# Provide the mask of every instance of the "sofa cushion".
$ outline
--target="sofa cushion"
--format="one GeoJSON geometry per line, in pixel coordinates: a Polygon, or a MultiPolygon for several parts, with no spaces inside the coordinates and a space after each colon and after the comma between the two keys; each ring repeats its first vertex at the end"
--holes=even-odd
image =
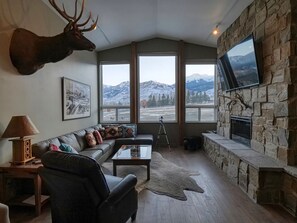
{"type": "Polygon", "coordinates": [[[109,150],[113,148],[108,144],[101,144],[97,146],[98,149],[99,147],[100,151],[101,149],[104,154],[109,150]]]}
{"type": "Polygon", "coordinates": [[[92,147],[96,146],[97,143],[95,138],[92,132],[88,132],[88,134],[87,132],[85,136],[88,146],[88,147],[92,147]]]}
{"type": "Polygon", "coordinates": [[[96,129],[93,127],[88,127],[90,128],[86,128],[85,131],[88,132],[92,132],[96,129]]]}
{"type": "Polygon", "coordinates": [[[138,143],[138,144],[149,145],[153,145],[153,135],[149,134],[138,134],[135,138],[134,136],[134,141],[138,143]]]}
{"type": "Polygon", "coordinates": [[[100,124],[93,126],[94,129],[100,131],[98,130],[103,129],[102,125],[100,124]]]}
{"type": "Polygon", "coordinates": [[[149,134],[140,134],[135,137],[129,138],[120,138],[116,139],[116,144],[119,145],[149,145],[153,145],[153,136],[149,134]]]}
{"type": "Polygon", "coordinates": [[[58,137],[62,144],[63,143],[67,144],[69,145],[77,151],[80,151],[81,149],[76,137],[75,137],[74,133],[69,133],[71,134],[68,134],[58,137]]]}
{"type": "Polygon", "coordinates": [[[100,144],[98,145],[94,146],[96,147],[87,148],[85,149],[92,151],[101,150],[103,153],[104,155],[109,149],[110,151],[111,147],[109,144],[100,144]]]}
{"type": "Polygon", "coordinates": [[[74,134],[80,146],[80,149],[77,149],[78,152],[82,150],[87,147],[88,147],[87,142],[85,138],[86,132],[83,128],[82,130],[75,131],[74,134]]]}
{"type": "Polygon", "coordinates": [[[112,149],[114,147],[115,143],[115,139],[109,139],[107,140],[103,140],[103,143],[101,144],[108,144],[112,149]]]}
{"type": "Polygon", "coordinates": [[[103,151],[98,149],[99,150],[95,150],[91,148],[88,148],[78,153],[81,155],[83,155],[91,158],[97,161],[99,161],[102,155],[103,155],[103,151]]]}
{"type": "Polygon", "coordinates": [[[51,144],[55,144],[56,146],[60,146],[60,142],[58,138],[54,137],[56,138],[52,138],[48,140],[46,140],[50,143],[47,145],[51,144]]]}

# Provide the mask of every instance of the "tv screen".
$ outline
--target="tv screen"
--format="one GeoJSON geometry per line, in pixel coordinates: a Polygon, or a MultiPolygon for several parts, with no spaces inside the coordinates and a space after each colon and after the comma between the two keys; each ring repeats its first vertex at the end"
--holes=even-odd
{"type": "MultiPolygon", "coordinates": [[[[255,49],[253,37],[252,35],[248,36],[248,37],[232,48],[224,55],[219,59],[218,63],[219,67],[220,75],[223,80],[224,88],[229,89],[241,88],[253,86],[259,84],[259,74],[258,69],[255,49]],[[228,83],[228,85],[225,84],[228,83]]],[[[222,87],[223,90],[223,84],[222,87]]]]}

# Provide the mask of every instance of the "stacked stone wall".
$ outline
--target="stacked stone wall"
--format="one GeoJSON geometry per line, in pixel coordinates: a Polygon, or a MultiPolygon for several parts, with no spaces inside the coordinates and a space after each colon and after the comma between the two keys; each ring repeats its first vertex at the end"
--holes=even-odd
{"type": "Polygon", "coordinates": [[[297,0],[255,0],[251,5],[244,10],[240,16],[218,39],[218,57],[222,56],[230,49],[250,34],[254,35],[260,74],[261,78],[261,82],[259,86],[244,89],[240,89],[229,91],[222,91],[218,82],[218,119],[217,130],[218,134],[230,138],[230,115],[243,116],[247,116],[252,118],[252,134],[251,147],[255,150],[288,165],[293,165],[297,164],[296,150],[297,146],[297,67],[297,0]],[[246,107],[238,103],[229,106],[230,99],[235,98],[238,94],[248,106],[246,107]]]}

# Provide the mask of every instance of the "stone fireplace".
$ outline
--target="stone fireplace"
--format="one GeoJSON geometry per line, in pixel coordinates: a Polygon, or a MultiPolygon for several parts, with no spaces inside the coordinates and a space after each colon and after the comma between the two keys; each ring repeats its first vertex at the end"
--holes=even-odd
{"type": "Polygon", "coordinates": [[[204,134],[204,148],[206,152],[216,165],[225,172],[230,179],[234,182],[256,202],[261,203],[280,204],[293,214],[297,216],[297,80],[297,0],[256,0],[245,9],[239,17],[219,38],[217,44],[218,58],[225,54],[229,49],[252,33],[254,36],[261,77],[260,85],[249,88],[223,91],[218,82],[218,111],[217,134],[204,134]],[[241,131],[245,128],[247,133],[249,128],[246,122],[242,122],[243,117],[250,119],[250,141],[247,135],[243,137],[241,131]],[[244,145],[237,143],[238,139],[251,142],[244,145]],[[240,134],[234,137],[234,132],[240,134]]]}

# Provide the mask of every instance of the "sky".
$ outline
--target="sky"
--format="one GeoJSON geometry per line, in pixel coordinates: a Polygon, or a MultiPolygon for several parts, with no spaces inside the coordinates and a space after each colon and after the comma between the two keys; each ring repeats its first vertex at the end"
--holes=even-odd
{"type": "Polygon", "coordinates": [[[209,65],[211,64],[199,64],[201,65],[193,64],[190,64],[186,65],[186,76],[189,76],[195,73],[197,73],[207,75],[213,76],[214,74],[214,66],[213,64],[209,65]]]}
{"type": "Polygon", "coordinates": [[[230,50],[228,52],[228,56],[236,56],[240,55],[242,56],[246,55],[254,50],[253,39],[249,39],[251,40],[248,40],[237,45],[230,50]]]}
{"type": "Polygon", "coordinates": [[[110,65],[103,65],[102,67],[102,71],[104,75],[103,78],[103,83],[105,84],[114,86],[119,84],[125,81],[128,81],[130,75],[129,64],[114,64],[110,65]]]}
{"type": "MultiPolygon", "coordinates": [[[[169,84],[175,84],[175,74],[176,70],[175,66],[175,62],[176,56],[139,56],[140,78],[140,83],[147,81],[153,80],[162,83],[169,84]]],[[[102,70],[104,75],[103,78],[103,83],[105,84],[114,86],[119,84],[122,82],[129,80],[130,71],[129,70],[129,64],[114,64],[110,65],[103,65],[102,70]]],[[[191,65],[186,65],[186,76],[189,76],[195,73],[213,75],[214,71],[213,65],[191,65]]]]}

